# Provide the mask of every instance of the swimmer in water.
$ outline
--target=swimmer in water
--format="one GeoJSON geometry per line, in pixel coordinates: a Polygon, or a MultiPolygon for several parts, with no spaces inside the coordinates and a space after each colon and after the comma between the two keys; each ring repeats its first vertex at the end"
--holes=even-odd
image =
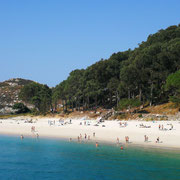
{"type": "Polygon", "coordinates": [[[96,149],[99,145],[98,142],[96,142],[96,149]]]}
{"type": "Polygon", "coordinates": [[[37,140],[39,138],[39,134],[37,132],[36,136],[37,140]]]}
{"type": "Polygon", "coordinates": [[[121,150],[123,150],[123,146],[121,146],[121,150]]]}
{"type": "Polygon", "coordinates": [[[19,136],[22,138],[20,139],[24,139],[24,136],[23,135],[19,136]]]}

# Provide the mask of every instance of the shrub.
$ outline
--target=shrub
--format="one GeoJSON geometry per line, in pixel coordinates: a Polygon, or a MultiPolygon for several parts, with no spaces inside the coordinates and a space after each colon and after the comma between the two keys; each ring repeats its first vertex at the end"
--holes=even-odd
{"type": "Polygon", "coordinates": [[[18,114],[30,112],[30,110],[22,103],[17,103],[13,105],[15,106],[11,107],[15,110],[16,110],[16,114],[18,114]]]}

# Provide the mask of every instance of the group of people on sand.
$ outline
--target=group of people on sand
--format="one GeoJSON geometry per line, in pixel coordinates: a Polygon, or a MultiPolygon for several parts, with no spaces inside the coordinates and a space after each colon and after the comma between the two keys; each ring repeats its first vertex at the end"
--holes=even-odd
{"type": "MultiPolygon", "coordinates": [[[[148,136],[146,135],[144,135],[144,140],[145,138],[144,142],[150,142],[148,140],[148,136]]],[[[155,142],[157,143],[160,143],[160,138],[158,136],[155,142]]],[[[161,142],[162,144],[162,141],[161,142]]]]}
{"type": "Polygon", "coordinates": [[[127,122],[120,122],[119,125],[120,123],[120,127],[126,127],[127,126],[127,122]]]}
{"type": "MultiPolygon", "coordinates": [[[[84,140],[91,140],[90,137],[90,135],[87,135],[85,132],[84,136],[84,140]]],[[[77,138],[79,143],[80,142],[83,140],[83,137],[81,133],[80,134],[77,138]]],[[[95,131],[93,134],[93,137],[95,137],[95,131]]],[[[72,139],[71,137],[70,139],[72,139]]]]}
{"type": "MultiPolygon", "coordinates": [[[[168,130],[166,127],[165,129],[163,124],[161,124],[163,125],[159,124],[159,130],[168,130]]],[[[172,124],[166,124],[171,126],[170,127],[169,130],[172,130],[173,129],[173,125],[172,124]]]]}
{"type": "Polygon", "coordinates": [[[159,124],[159,130],[164,130],[164,126],[159,124]]]}
{"type": "MultiPolygon", "coordinates": [[[[129,143],[129,137],[127,136],[125,136],[125,139],[126,143],[129,143]]],[[[117,144],[119,144],[120,143],[119,138],[118,136],[116,140],[117,144]]]]}

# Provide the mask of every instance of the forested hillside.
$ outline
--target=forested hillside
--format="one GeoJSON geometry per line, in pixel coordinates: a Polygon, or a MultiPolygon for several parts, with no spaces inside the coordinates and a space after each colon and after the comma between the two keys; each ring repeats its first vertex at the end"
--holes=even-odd
{"type": "Polygon", "coordinates": [[[180,69],[180,25],[176,26],[171,26],[164,30],[160,30],[156,33],[148,36],[147,41],[141,43],[138,48],[112,54],[109,59],[103,59],[85,69],[72,71],[67,79],[56,86],[53,90],[53,95],[52,97],[54,105],[60,99],[64,101],[65,104],[68,104],[72,107],[76,107],[78,108],[83,106],[86,109],[101,106],[109,108],[112,107],[117,106],[121,108],[121,103],[136,105],[147,103],[150,105],[167,102],[169,98],[169,94],[164,87],[168,75],[177,71],[180,69]]]}
{"type": "MultiPolygon", "coordinates": [[[[21,97],[25,100],[33,101],[40,111],[43,105],[37,104],[41,101],[45,104],[49,104],[46,107],[50,107],[50,103],[55,108],[60,101],[63,105],[64,110],[70,108],[78,110],[82,109],[86,110],[91,109],[95,109],[98,107],[111,108],[113,107],[119,109],[129,108],[147,104],[145,105],[159,104],[164,103],[169,101],[169,99],[176,102],[180,102],[180,86],[176,87],[176,84],[180,79],[176,72],[180,69],[180,25],[176,26],[171,26],[164,30],[160,30],[156,33],[148,36],[147,41],[141,43],[138,47],[133,50],[129,50],[112,54],[109,59],[103,59],[85,69],[77,69],[71,72],[68,78],[52,89],[51,101],[50,98],[51,92],[49,92],[48,87],[41,87],[39,91],[41,95],[33,97],[33,94],[29,95],[30,99],[21,97]],[[173,85],[172,77],[176,79],[176,83],[173,85]],[[171,74],[175,72],[175,75],[171,74]],[[168,77],[168,83],[166,81],[168,77]],[[48,98],[45,98],[46,94],[48,98]],[[47,99],[48,103],[45,103],[47,99]]],[[[28,91],[28,87],[24,87],[28,91]]],[[[23,97],[27,97],[26,93],[23,97]]],[[[45,108],[44,111],[48,108],[45,108]]]]}

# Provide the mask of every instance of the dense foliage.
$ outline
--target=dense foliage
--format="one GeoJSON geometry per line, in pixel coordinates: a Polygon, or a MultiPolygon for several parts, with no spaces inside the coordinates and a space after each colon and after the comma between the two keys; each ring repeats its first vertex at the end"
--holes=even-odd
{"type": "Polygon", "coordinates": [[[81,106],[85,109],[94,108],[100,106],[108,108],[115,107],[113,106],[121,107],[121,99],[128,99],[130,100],[125,102],[131,104],[136,101],[129,101],[133,99],[139,99],[137,105],[149,102],[150,105],[159,103],[168,102],[168,93],[164,87],[168,75],[180,69],[180,25],[168,27],[166,30],[161,30],[154,34],[149,36],[146,42],[142,42],[137,49],[114,53],[109,59],[103,60],[103,59],[84,70],[75,70],[71,72],[68,78],[53,89],[53,101],[56,106],[58,99],[62,101],[65,106],[69,105],[69,107],[79,109],[81,106]]]}
{"type": "Polygon", "coordinates": [[[168,101],[170,96],[170,100],[176,102],[180,102],[180,79],[179,75],[180,63],[180,25],[176,26],[171,26],[164,30],[161,30],[154,34],[149,36],[146,42],[142,42],[139,46],[133,50],[129,50],[112,54],[109,59],[103,59],[85,69],[78,69],[71,72],[68,78],[59,84],[54,88],[50,89],[47,85],[42,85],[34,82],[24,86],[24,87],[21,91],[20,96],[23,101],[33,104],[39,112],[44,113],[50,110],[51,106],[55,107],[59,104],[63,104],[64,111],[66,111],[70,108],[78,110],[82,109],[84,110],[95,109],[99,106],[106,108],[110,108],[115,107],[120,109],[136,107],[142,104],[150,104],[148,105],[163,103],[168,101]]]}
{"type": "Polygon", "coordinates": [[[38,111],[42,113],[45,113],[50,110],[51,104],[51,98],[52,94],[51,90],[47,85],[43,85],[38,83],[33,82],[31,83],[26,85],[22,88],[20,93],[19,95],[21,99],[25,102],[33,104],[37,110],[38,111]]]}
{"type": "Polygon", "coordinates": [[[169,93],[168,92],[170,99],[170,101],[174,102],[175,104],[180,105],[180,70],[168,76],[165,87],[166,89],[169,93]]]}
{"type": "Polygon", "coordinates": [[[13,105],[15,106],[11,107],[15,110],[16,110],[16,114],[18,114],[30,112],[30,110],[22,103],[17,103],[13,105]]]}

